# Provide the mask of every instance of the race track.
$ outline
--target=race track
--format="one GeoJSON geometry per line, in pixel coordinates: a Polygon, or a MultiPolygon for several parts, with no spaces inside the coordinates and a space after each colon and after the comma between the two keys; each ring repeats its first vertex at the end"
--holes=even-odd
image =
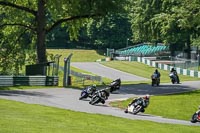
{"type": "MultiPolygon", "coordinates": [[[[110,95],[109,99],[107,100],[105,105],[101,104],[98,104],[94,106],[89,104],[89,100],[90,99],[81,101],[79,98],[81,91],[82,90],[67,88],[43,89],[26,90],[20,91],[21,90],[11,91],[6,91],[4,90],[0,91],[0,98],[11,100],[19,101],[21,102],[33,104],[38,104],[66,109],[83,112],[99,114],[112,115],[117,117],[121,117],[131,119],[145,120],[163,123],[169,123],[176,124],[189,125],[200,126],[199,122],[194,124],[189,121],[170,119],[163,118],[160,116],[155,116],[149,115],[144,113],[144,114],[141,113],[137,115],[127,114],[125,114],[123,110],[116,108],[110,107],[108,103],[110,101],[122,99],[126,99],[128,98],[146,94],[156,95],[166,93],[170,93],[173,88],[173,86],[171,89],[167,89],[169,85],[165,85],[158,87],[154,88],[150,86],[143,88],[145,85],[139,86],[141,85],[135,86],[125,86],[121,87],[121,90],[110,95]],[[158,90],[163,90],[159,92],[158,91],[158,90]]],[[[193,90],[194,88],[183,85],[178,85],[174,87],[176,88],[178,92],[183,91],[193,90]]]]}
{"type": "MultiPolygon", "coordinates": [[[[79,98],[81,91],[82,90],[67,88],[41,89],[27,90],[14,90],[16,91],[2,90],[0,92],[0,98],[5,99],[18,101],[31,104],[38,104],[66,109],[83,112],[98,114],[113,115],[111,116],[121,117],[129,119],[146,120],[155,122],[164,123],[178,124],[185,125],[200,126],[200,123],[192,123],[188,120],[189,121],[171,119],[163,118],[160,116],[154,116],[146,114],[141,113],[137,115],[127,114],[123,112],[125,111],[117,108],[111,107],[107,104],[111,101],[125,99],[147,94],[154,95],[160,95],[167,94],[184,92],[193,90],[200,89],[200,81],[187,81],[189,82],[184,82],[180,84],[169,84],[171,83],[162,84],[158,87],[153,87],[147,84],[143,84],[131,85],[121,86],[120,90],[111,94],[109,98],[104,105],[102,104],[98,104],[94,106],[89,104],[89,99],[87,100],[80,101],[79,98]]],[[[124,81],[135,80],[133,81],[142,80],[147,80],[147,79],[133,75],[123,76],[127,74],[120,71],[106,67],[103,67],[97,63],[87,63],[87,68],[91,68],[87,71],[90,71],[97,74],[102,72],[105,77],[109,77],[112,73],[117,75],[112,79],[120,78],[124,81]]],[[[85,70],[83,67],[86,67],[82,64],[83,65],[75,65],[78,66],[85,70]]]]}

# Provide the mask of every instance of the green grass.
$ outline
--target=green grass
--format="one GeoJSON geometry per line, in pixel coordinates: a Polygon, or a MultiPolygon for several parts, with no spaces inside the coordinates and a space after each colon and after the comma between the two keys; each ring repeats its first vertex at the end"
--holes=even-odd
{"type": "MultiPolygon", "coordinates": [[[[71,53],[73,54],[71,58],[71,62],[94,62],[99,59],[103,59],[105,58],[104,53],[103,51],[91,50],[87,50],[69,49],[47,49],[47,52],[50,54],[57,55],[55,54],[63,55],[60,58],[60,66],[64,66],[64,58],[68,57],[71,53]]],[[[68,87],[77,88],[82,88],[89,85],[94,84],[99,85],[97,86],[102,85],[98,82],[93,81],[89,80],[85,80],[83,83],[82,79],[72,76],[72,85],[68,87]]],[[[94,75],[94,74],[87,71],[81,70],[77,68],[73,67],[71,67],[71,70],[75,70],[74,71],[83,73],[87,74],[94,75]]],[[[59,86],[63,86],[63,76],[64,74],[61,70],[59,73],[59,86]]],[[[111,80],[106,78],[103,78],[103,82],[107,84],[107,83],[111,82],[111,80]]]]}
{"type": "Polygon", "coordinates": [[[27,104],[13,101],[5,100],[0,99],[0,132],[3,133],[67,133],[100,133],[104,132],[109,133],[132,133],[135,131],[142,133],[158,133],[156,132],[165,133],[196,133],[200,131],[200,127],[194,126],[189,126],[168,124],[164,124],[147,121],[133,120],[104,115],[92,114],[71,111],[67,110],[44,106],[27,104]]]}
{"type": "MultiPolygon", "coordinates": [[[[117,69],[122,71],[136,75],[150,79],[151,75],[152,75],[156,68],[149,66],[139,62],[135,62],[119,61],[113,61],[109,62],[102,62],[103,65],[117,69]]],[[[170,82],[169,73],[169,72],[164,70],[158,69],[161,74],[161,83],[164,82],[162,83],[166,82],[170,82]]],[[[191,77],[189,76],[179,75],[181,81],[188,81],[199,80],[199,78],[191,77]]]]}
{"type": "MultiPolygon", "coordinates": [[[[155,115],[162,116],[168,118],[180,119],[185,120],[190,120],[193,113],[198,109],[198,105],[200,104],[200,90],[196,90],[198,91],[194,91],[185,93],[169,95],[159,96],[151,96],[150,101],[150,103],[145,113],[155,115]]],[[[133,99],[127,99],[129,100],[121,101],[117,101],[110,103],[112,106],[121,108],[125,109],[127,106],[132,100],[133,99]]]]}
{"type": "Polygon", "coordinates": [[[90,50],[86,50],[70,49],[47,49],[47,52],[54,55],[58,54],[63,56],[60,57],[60,65],[63,66],[64,66],[64,58],[68,57],[71,53],[73,54],[71,58],[71,62],[94,62],[98,59],[104,59],[105,57],[103,51],[90,50]]]}
{"type": "MultiPolygon", "coordinates": [[[[97,60],[97,59],[101,59],[105,58],[102,51],[89,50],[65,49],[48,49],[47,52],[55,55],[57,54],[61,54],[60,63],[61,66],[64,66],[64,57],[66,57],[71,53],[73,53],[73,55],[71,59],[71,62],[93,62],[97,60]]],[[[142,63],[137,62],[119,61],[111,61],[109,62],[102,62],[103,65],[110,67],[126,72],[140,76],[150,79],[150,77],[154,71],[156,69],[153,67],[151,67],[142,63]]],[[[161,83],[171,82],[168,76],[169,72],[168,71],[160,70],[159,70],[161,74],[161,83]]],[[[73,85],[69,87],[73,87],[82,88],[83,86],[82,82],[77,82],[76,83],[77,79],[76,77],[72,77],[73,82],[72,80],[73,85]]],[[[198,78],[195,78],[187,76],[179,75],[181,81],[185,81],[198,80],[198,78]]],[[[85,73],[92,74],[92,73],[78,69],[77,68],[71,67],[72,70],[79,72],[85,73]]],[[[60,78],[59,86],[62,86],[63,84],[63,74],[61,71],[59,76],[60,78]]],[[[130,82],[122,82],[122,84],[136,84],[141,83],[141,82],[135,81],[137,82],[134,81],[130,82]]],[[[90,81],[85,81],[85,86],[93,84],[100,84],[96,82],[95,83],[90,81]]],[[[103,82],[107,84],[112,81],[103,77],[103,82]]],[[[149,83],[150,85],[150,81],[142,81],[143,84],[144,83],[149,83]]]]}
{"type": "MultiPolygon", "coordinates": [[[[143,133],[155,133],[159,132],[164,133],[195,133],[200,131],[200,127],[178,125],[157,123],[153,122],[136,120],[132,120],[110,116],[103,115],[82,113],[50,107],[43,106],[37,105],[25,104],[23,103],[0,99],[0,132],[5,133],[36,133],[40,132],[45,133],[84,133],[82,132],[91,133],[100,133],[104,132],[109,133],[131,133],[135,131],[143,133]]],[[[169,95],[163,96],[152,96],[149,107],[147,108],[145,113],[162,116],[169,118],[174,118],[186,120],[190,119],[192,114],[196,111],[198,106],[200,102],[200,91],[189,92],[189,93],[169,95]]],[[[111,67],[130,73],[140,76],[144,77],[149,78],[155,69],[144,64],[136,62],[113,61],[111,62],[103,62],[104,65],[111,67]]],[[[64,66],[63,65],[64,56],[66,58],[70,53],[74,53],[73,54],[71,62],[94,62],[95,60],[105,58],[102,53],[100,54],[94,50],[50,50],[49,48],[48,52],[55,54],[61,54],[60,65],[64,66]]],[[[113,102],[112,105],[121,108],[125,108],[131,99],[127,100],[118,102],[113,102]]],[[[159,70],[161,73],[161,82],[169,82],[168,71],[159,70]]],[[[0,88],[6,90],[11,89],[28,89],[41,88],[39,87],[25,87],[21,86],[19,87],[4,87],[0,88]]],[[[198,80],[197,78],[193,78],[188,76],[184,76],[180,75],[181,81],[194,80],[198,80]]],[[[80,88],[83,87],[80,82],[79,84],[72,85],[72,87],[80,88]]],[[[123,84],[137,84],[142,82],[123,82],[123,84]]],[[[60,78],[60,82],[62,83],[63,72],[59,72],[60,78]]],[[[75,68],[71,68],[79,72],[89,73],[75,68]]],[[[86,86],[94,83],[90,81],[86,81],[86,86]]],[[[103,79],[107,84],[111,81],[108,79],[103,79]]],[[[72,77],[72,80],[77,80],[72,77]]]]}
{"type": "MultiPolygon", "coordinates": [[[[111,84],[109,83],[113,80],[103,77],[102,78],[103,83],[102,81],[102,83],[98,81],[86,80],[84,80],[78,77],[76,77],[72,75],[71,77],[72,79],[72,85],[67,87],[78,88],[83,88],[90,85],[94,84],[98,86],[98,87],[100,86],[104,86],[104,84],[111,84]]],[[[90,72],[86,71],[73,67],[71,67],[71,71],[72,70],[76,72],[83,73],[81,74],[86,74],[95,76],[98,76],[90,72]]],[[[59,71],[60,78],[59,79],[59,86],[63,86],[63,75],[64,75],[62,71],[59,71]]]]}

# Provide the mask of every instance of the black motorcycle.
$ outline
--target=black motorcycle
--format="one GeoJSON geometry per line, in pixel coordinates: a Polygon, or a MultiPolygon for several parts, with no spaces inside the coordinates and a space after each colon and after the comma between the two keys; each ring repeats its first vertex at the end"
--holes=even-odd
{"type": "Polygon", "coordinates": [[[111,94],[112,92],[120,89],[121,83],[121,79],[119,79],[121,78],[117,79],[111,82],[109,86],[108,86],[110,89],[111,94]]]}
{"type": "Polygon", "coordinates": [[[105,100],[107,100],[109,96],[109,93],[107,89],[103,89],[101,90],[97,90],[93,96],[92,97],[89,103],[89,104],[93,105],[97,104],[101,102],[103,105],[105,102],[105,100]]]}
{"type": "Polygon", "coordinates": [[[96,91],[96,86],[94,85],[90,86],[89,86],[82,90],[81,95],[79,98],[79,100],[85,99],[89,97],[89,98],[93,98],[92,97],[96,91]]]}
{"type": "Polygon", "coordinates": [[[179,78],[178,75],[173,72],[172,71],[169,75],[169,76],[173,85],[174,84],[176,83],[179,84],[180,80],[179,82],[179,78]]]}
{"type": "Polygon", "coordinates": [[[159,86],[160,84],[160,78],[156,77],[158,76],[154,74],[151,76],[152,82],[152,86],[156,85],[159,86]]]}
{"type": "Polygon", "coordinates": [[[193,123],[200,122],[200,108],[199,106],[199,110],[195,112],[192,116],[191,121],[193,123]]]}

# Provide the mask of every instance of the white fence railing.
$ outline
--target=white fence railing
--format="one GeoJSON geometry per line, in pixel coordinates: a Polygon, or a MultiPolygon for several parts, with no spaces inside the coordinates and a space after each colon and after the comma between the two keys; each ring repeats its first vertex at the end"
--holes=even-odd
{"type": "Polygon", "coordinates": [[[135,61],[143,63],[150,66],[158,68],[163,70],[170,71],[172,67],[173,68],[174,68],[176,69],[178,74],[187,75],[187,76],[196,77],[200,78],[200,71],[198,71],[186,69],[181,68],[168,65],[163,63],[159,63],[158,61],[154,61],[147,59],[144,57],[134,57],[130,56],[129,59],[129,61],[135,61]]]}

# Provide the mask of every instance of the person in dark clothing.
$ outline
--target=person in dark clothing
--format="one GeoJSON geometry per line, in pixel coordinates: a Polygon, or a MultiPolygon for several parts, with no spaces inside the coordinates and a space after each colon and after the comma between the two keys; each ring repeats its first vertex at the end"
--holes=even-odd
{"type": "Polygon", "coordinates": [[[180,80],[177,72],[173,67],[170,72],[171,74],[172,72],[175,77],[178,84],[180,83],[180,80]]]}
{"type": "MultiPolygon", "coordinates": [[[[145,108],[144,110],[145,107],[146,109],[149,104],[150,100],[150,95],[146,94],[148,95],[146,95],[142,97],[135,98],[127,105],[130,106],[136,102],[140,102],[138,103],[140,104],[144,107],[143,108],[141,111],[141,112],[145,112],[145,108]]],[[[128,108],[126,108],[125,113],[128,113],[128,108]]]]}

